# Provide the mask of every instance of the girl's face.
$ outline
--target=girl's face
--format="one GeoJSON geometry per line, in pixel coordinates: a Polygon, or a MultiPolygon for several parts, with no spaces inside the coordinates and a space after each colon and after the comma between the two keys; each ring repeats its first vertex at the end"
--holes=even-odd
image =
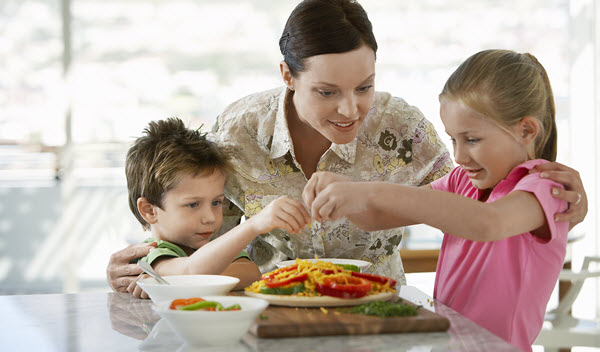
{"type": "Polygon", "coordinates": [[[208,243],[221,227],[222,223],[222,204],[224,200],[224,189],[225,177],[220,171],[216,171],[209,175],[194,176],[187,174],[182,176],[175,186],[164,195],[162,209],[155,206],[157,221],[152,227],[153,234],[159,239],[171,242],[182,246],[185,251],[197,249],[208,243]]]}
{"type": "Polygon", "coordinates": [[[517,125],[509,129],[514,135],[501,128],[483,115],[472,109],[458,102],[442,97],[440,101],[440,113],[446,132],[451,138],[454,151],[454,157],[457,164],[465,170],[474,187],[483,190],[490,190],[506,177],[514,167],[528,160],[527,147],[516,137],[517,125]]]}
{"type": "Polygon", "coordinates": [[[290,84],[294,90],[293,102],[297,117],[300,121],[316,130],[328,140],[337,144],[345,144],[351,142],[356,136],[370,109],[374,94],[375,64],[375,52],[367,46],[363,46],[356,50],[344,53],[319,55],[311,57],[306,60],[306,70],[299,73],[297,78],[291,78],[290,84]]]}

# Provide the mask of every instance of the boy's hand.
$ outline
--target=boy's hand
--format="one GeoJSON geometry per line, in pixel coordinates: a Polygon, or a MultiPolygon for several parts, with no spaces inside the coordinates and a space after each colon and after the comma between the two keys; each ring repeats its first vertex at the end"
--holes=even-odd
{"type": "Polygon", "coordinates": [[[313,215],[312,208],[313,201],[314,201],[318,194],[331,184],[337,182],[350,182],[353,180],[346,176],[331,172],[314,172],[304,189],[302,196],[305,203],[310,210],[313,215]]]}
{"type": "Polygon", "coordinates": [[[151,249],[156,248],[157,244],[154,242],[148,243],[133,244],[111,255],[106,271],[108,283],[115,292],[128,292],[128,287],[137,280],[137,276],[142,273],[142,271],[137,264],[130,264],[131,261],[148,255],[151,249]]]}
{"type": "Polygon", "coordinates": [[[289,197],[284,196],[275,200],[270,203],[256,215],[247,220],[254,226],[256,232],[260,234],[267,233],[276,228],[280,228],[285,230],[290,233],[299,233],[305,226],[311,222],[311,218],[307,211],[301,203],[289,197]]]}
{"type": "Polygon", "coordinates": [[[369,190],[366,183],[356,182],[334,182],[318,192],[316,197],[312,202],[311,208],[311,213],[317,221],[327,220],[330,221],[337,220],[343,217],[350,217],[353,215],[358,215],[366,212],[369,190]]]}

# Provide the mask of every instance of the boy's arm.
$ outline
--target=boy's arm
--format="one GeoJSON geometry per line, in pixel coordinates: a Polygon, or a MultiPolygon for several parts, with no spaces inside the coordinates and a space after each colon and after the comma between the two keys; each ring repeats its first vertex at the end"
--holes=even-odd
{"type": "Polygon", "coordinates": [[[191,256],[174,258],[170,257],[159,259],[153,267],[161,275],[200,274],[221,274],[230,266],[238,254],[257,236],[262,233],[255,229],[251,222],[247,221],[235,227],[228,232],[216,238],[205,245],[197,249],[191,256]]]}
{"type": "Polygon", "coordinates": [[[196,250],[190,257],[174,258],[169,258],[162,260],[152,267],[161,275],[190,274],[221,274],[227,269],[242,250],[255,238],[262,233],[266,233],[276,228],[281,228],[291,233],[297,233],[310,222],[310,217],[302,204],[288,197],[280,197],[272,202],[257,214],[229,231],[196,250]]]}
{"type": "Polygon", "coordinates": [[[547,226],[544,212],[537,198],[531,193],[523,191],[515,191],[492,203],[485,203],[452,193],[434,190],[427,186],[418,188],[382,182],[340,183],[331,184],[319,194],[312,204],[313,214],[316,208],[324,219],[337,219],[346,216],[355,224],[369,230],[375,230],[421,223],[427,224],[448,233],[471,240],[482,241],[499,240],[526,232],[539,231],[543,233],[547,226]]]}

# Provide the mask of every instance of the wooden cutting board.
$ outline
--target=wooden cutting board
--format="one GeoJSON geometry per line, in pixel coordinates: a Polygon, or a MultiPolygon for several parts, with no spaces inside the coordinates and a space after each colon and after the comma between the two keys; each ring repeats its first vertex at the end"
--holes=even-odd
{"type": "MultiPolygon", "coordinates": [[[[336,308],[332,307],[326,309],[326,313],[319,308],[296,308],[276,306],[269,306],[255,321],[251,326],[249,331],[256,336],[262,338],[297,337],[314,336],[343,335],[378,334],[389,333],[445,331],[451,326],[448,319],[423,308],[419,309],[417,316],[407,317],[396,317],[382,318],[357,314],[343,313],[336,308]]],[[[404,299],[403,303],[412,304],[404,299]]]]}

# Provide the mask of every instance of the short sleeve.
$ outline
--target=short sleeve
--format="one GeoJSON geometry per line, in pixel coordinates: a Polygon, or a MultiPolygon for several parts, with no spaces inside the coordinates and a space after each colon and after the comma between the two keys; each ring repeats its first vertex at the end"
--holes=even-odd
{"type": "Polygon", "coordinates": [[[159,258],[166,257],[187,257],[185,251],[178,246],[172,243],[165,241],[152,238],[149,238],[143,241],[146,243],[157,242],[157,247],[151,250],[148,255],[139,259],[147,262],[151,264],[159,258]]]}
{"type": "Polygon", "coordinates": [[[539,173],[533,173],[525,176],[517,183],[513,190],[514,191],[523,191],[531,193],[536,197],[544,212],[550,233],[550,238],[554,239],[560,231],[564,231],[564,226],[568,232],[568,222],[558,223],[554,221],[554,215],[565,211],[568,206],[567,202],[553,197],[551,194],[553,188],[565,188],[560,184],[548,179],[543,179],[539,177],[539,173]]]}
{"type": "Polygon", "coordinates": [[[246,258],[250,260],[251,260],[250,256],[249,255],[246,251],[241,251],[239,255],[233,260],[235,261],[242,258],[246,258]]]}
{"type": "Polygon", "coordinates": [[[437,190],[449,192],[458,193],[458,186],[461,182],[461,168],[456,166],[452,171],[448,173],[444,176],[433,181],[429,185],[435,190],[437,190]]]}
{"type": "Polygon", "coordinates": [[[145,261],[151,264],[157,260],[158,258],[165,257],[180,257],[176,252],[169,248],[155,248],[150,251],[148,255],[140,259],[141,260],[145,261]]]}
{"type": "Polygon", "coordinates": [[[432,123],[423,116],[416,128],[413,140],[413,164],[415,168],[415,174],[417,178],[416,183],[421,186],[429,183],[442,177],[450,172],[454,168],[449,152],[437,133],[432,123]]]}
{"type": "Polygon", "coordinates": [[[447,191],[451,189],[450,183],[451,179],[451,174],[446,174],[446,175],[433,181],[429,184],[434,190],[447,191]]]}

